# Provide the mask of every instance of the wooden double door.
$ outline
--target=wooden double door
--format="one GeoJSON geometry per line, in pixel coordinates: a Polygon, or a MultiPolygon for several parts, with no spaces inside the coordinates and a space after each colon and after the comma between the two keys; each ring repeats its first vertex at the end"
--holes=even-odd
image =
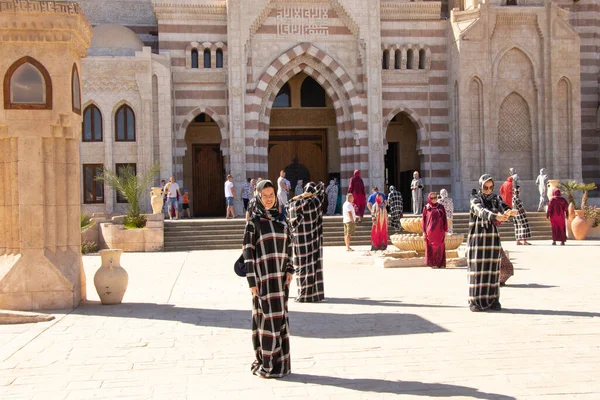
{"type": "Polygon", "coordinates": [[[193,211],[194,217],[206,217],[225,216],[225,207],[224,185],[225,181],[223,159],[219,143],[211,145],[193,145],[193,211]]]}
{"type": "Polygon", "coordinates": [[[322,181],[327,184],[327,129],[314,129],[310,130],[270,130],[268,150],[268,177],[276,185],[280,170],[289,170],[287,177],[292,186],[291,192],[293,193],[297,179],[307,180],[306,175],[308,173],[310,180],[315,182],[322,181]],[[299,173],[297,178],[295,172],[300,170],[306,171],[303,173],[299,173]]]}

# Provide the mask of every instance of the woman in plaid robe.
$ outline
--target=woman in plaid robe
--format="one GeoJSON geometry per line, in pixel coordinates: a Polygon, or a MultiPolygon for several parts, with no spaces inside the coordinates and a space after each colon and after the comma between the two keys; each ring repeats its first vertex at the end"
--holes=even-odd
{"type": "Polygon", "coordinates": [[[324,299],[324,289],[322,259],[322,232],[323,218],[324,188],[322,183],[316,185],[312,181],[305,186],[305,191],[302,195],[294,197],[287,205],[290,227],[292,234],[293,265],[295,269],[298,288],[298,295],[294,301],[299,302],[318,302],[324,299]]]}
{"type": "Polygon", "coordinates": [[[502,222],[507,221],[510,215],[516,215],[516,210],[511,211],[507,204],[497,195],[493,193],[494,185],[493,177],[485,173],[479,180],[480,188],[479,193],[471,198],[470,211],[469,233],[467,241],[467,259],[469,279],[469,305],[471,311],[500,310],[499,294],[501,253],[500,236],[496,227],[502,222]]]}
{"type": "Polygon", "coordinates": [[[527,239],[531,239],[531,232],[526,213],[526,211],[520,198],[520,186],[516,186],[513,191],[512,202],[512,208],[518,211],[517,215],[514,219],[515,231],[516,245],[531,245],[531,243],[527,242],[527,239]]]}
{"type": "Polygon", "coordinates": [[[401,219],[403,215],[403,199],[402,195],[394,186],[390,186],[390,192],[388,198],[389,210],[390,208],[389,217],[391,226],[394,233],[400,231],[401,225],[401,219]]]}
{"type": "Polygon", "coordinates": [[[290,234],[287,225],[279,220],[278,205],[274,185],[266,179],[257,185],[256,206],[252,217],[246,225],[243,242],[244,246],[243,253],[249,286],[253,296],[252,317],[252,339],[256,358],[251,367],[252,373],[263,378],[281,378],[291,373],[287,303],[289,292],[289,287],[294,271],[291,260],[290,234]]]}

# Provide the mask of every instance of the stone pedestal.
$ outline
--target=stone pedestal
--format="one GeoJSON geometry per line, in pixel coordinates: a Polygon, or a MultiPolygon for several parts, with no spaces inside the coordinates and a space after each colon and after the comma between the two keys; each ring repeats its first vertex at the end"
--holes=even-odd
{"type": "MultiPolygon", "coordinates": [[[[0,225],[0,309],[25,310],[71,308],[76,307],[84,295],[82,285],[85,280],[81,264],[80,241],[80,170],[79,145],[81,130],[80,58],[84,56],[90,42],[91,28],[77,4],[51,1],[27,2],[13,0],[3,2],[0,12],[0,24],[3,28],[3,37],[0,43],[0,68],[5,95],[0,101],[0,225]],[[46,98],[34,106],[18,99],[13,100],[7,89],[17,73],[12,73],[20,63],[32,64],[44,77],[46,98]],[[72,90],[74,78],[76,90],[72,90]]],[[[26,86],[26,90],[37,90],[35,86],[31,88],[26,86]]]]}

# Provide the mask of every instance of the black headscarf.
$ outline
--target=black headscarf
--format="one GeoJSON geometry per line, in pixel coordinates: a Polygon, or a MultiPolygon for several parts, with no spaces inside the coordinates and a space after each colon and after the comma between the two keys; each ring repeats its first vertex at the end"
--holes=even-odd
{"type": "Polygon", "coordinates": [[[493,178],[490,174],[485,174],[480,177],[479,182],[479,187],[480,185],[479,192],[478,192],[480,196],[483,200],[490,201],[496,197],[496,194],[493,193],[493,191],[488,194],[484,194],[483,189],[484,184],[489,181],[493,182],[493,178]]]}
{"type": "Polygon", "coordinates": [[[257,184],[256,190],[255,201],[255,208],[253,217],[258,217],[275,221],[279,219],[280,215],[278,208],[278,200],[275,192],[275,202],[272,208],[266,209],[262,201],[262,191],[266,188],[271,187],[275,190],[273,183],[269,180],[263,180],[257,184]]]}

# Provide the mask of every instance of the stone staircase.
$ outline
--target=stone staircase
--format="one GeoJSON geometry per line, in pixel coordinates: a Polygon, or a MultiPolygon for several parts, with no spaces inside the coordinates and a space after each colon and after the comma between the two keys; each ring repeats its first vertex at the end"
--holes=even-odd
{"type": "MultiPolygon", "coordinates": [[[[245,224],[245,220],[241,218],[230,220],[216,218],[214,219],[206,219],[165,221],[165,230],[164,251],[181,251],[230,249],[241,248],[245,224]]],[[[324,236],[323,240],[325,246],[344,246],[342,217],[338,216],[324,217],[324,236]]],[[[545,218],[545,213],[529,212],[528,217],[532,232],[532,240],[551,240],[551,231],[550,224],[545,218]]],[[[365,220],[357,225],[355,234],[352,238],[351,245],[369,245],[371,228],[370,217],[366,216],[365,220]]],[[[465,239],[468,231],[468,213],[459,213],[454,215],[454,232],[465,234],[465,239]]],[[[514,224],[510,221],[499,226],[502,241],[514,241],[514,224]]],[[[407,219],[412,215],[406,215],[407,219]]]]}

